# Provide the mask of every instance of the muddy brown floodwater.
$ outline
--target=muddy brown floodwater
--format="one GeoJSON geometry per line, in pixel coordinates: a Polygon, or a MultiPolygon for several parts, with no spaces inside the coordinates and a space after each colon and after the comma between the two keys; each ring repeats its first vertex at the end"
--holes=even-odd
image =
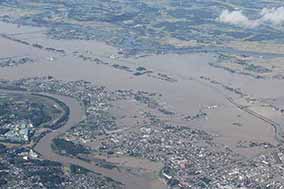
{"type": "Polygon", "coordinates": [[[152,180],[142,177],[131,174],[125,171],[119,171],[115,169],[107,169],[99,167],[91,163],[83,161],[79,159],[60,155],[55,153],[52,149],[51,146],[53,139],[54,139],[67,131],[72,127],[80,122],[86,116],[79,102],[72,98],[64,96],[45,94],[61,101],[69,107],[70,111],[69,117],[67,122],[63,126],[56,130],[47,134],[42,138],[40,140],[35,147],[34,150],[41,154],[42,158],[53,161],[56,161],[66,165],[71,164],[75,164],[95,172],[111,178],[115,180],[124,184],[126,189],[145,189],[145,188],[149,189],[153,188],[154,189],[165,189],[166,185],[162,181],[158,182],[152,183],[152,180]]]}
{"type": "MultiPolygon", "coordinates": [[[[229,147],[245,156],[252,156],[258,154],[258,150],[250,150],[241,151],[236,147],[240,141],[252,141],[261,143],[265,142],[275,145],[279,144],[275,136],[275,130],[269,119],[283,124],[284,119],[283,115],[268,109],[261,111],[260,106],[254,106],[246,101],[248,97],[259,99],[272,99],[278,106],[283,103],[283,80],[275,79],[255,79],[242,75],[235,74],[210,66],[210,63],[218,62],[217,55],[208,53],[195,53],[183,55],[174,54],[160,55],[151,55],[143,57],[135,57],[125,58],[118,55],[118,50],[101,42],[77,40],[54,40],[47,37],[43,32],[31,33],[31,31],[39,31],[37,27],[23,27],[19,28],[15,25],[0,22],[1,34],[24,33],[15,37],[27,41],[31,44],[37,44],[58,49],[64,49],[66,55],[62,55],[25,45],[0,37],[0,57],[26,56],[34,59],[33,63],[7,67],[0,69],[0,79],[11,80],[16,80],[33,77],[52,76],[58,80],[70,81],[83,80],[94,83],[99,86],[104,86],[112,91],[120,89],[153,92],[161,94],[160,102],[166,105],[169,110],[176,113],[176,117],[171,120],[188,127],[201,129],[214,135],[215,142],[229,147]],[[135,71],[138,66],[144,66],[147,70],[168,75],[176,80],[176,82],[169,82],[145,75],[137,77],[131,73],[116,69],[111,64],[117,64],[128,67],[135,71]],[[214,106],[219,107],[215,109],[205,109],[209,119],[186,122],[180,121],[184,116],[197,114],[203,108],[214,106]],[[96,64],[91,61],[85,61],[75,56],[74,52],[106,61],[110,65],[96,64]],[[238,89],[246,94],[243,98],[226,89],[223,85],[238,89]],[[246,105],[258,114],[253,114],[238,107],[240,105],[246,105]],[[218,86],[212,82],[204,81],[201,76],[222,84],[218,86]],[[237,127],[232,123],[240,123],[242,127],[237,127]],[[227,97],[232,98],[236,105],[228,100],[227,97]],[[113,54],[119,58],[111,58],[113,54]],[[269,118],[264,120],[261,116],[269,118]]],[[[79,102],[67,97],[55,96],[71,108],[70,118],[66,124],[54,132],[48,134],[36,145],[36,150],[42,154],[44,158],[68,164],[73,163],[102,174],[121,182],[129,189],[167,188],[163,182],[132,175],[126,171],[108,170],[80,160],[55,154],[50,147],[52,139],[65,132],[77,123],[84,117],[84,113],[81,109],[79,102]]],[[[283,66],[278,63],[277,69],[283,66]]]]}
{"type": "MultiPolygon", "coordinates": [[[[59,155],[52,150],[51,146],[53,139],[65,133],[66,132],[85,118],[85,113],[80,103],[76,100],[70,97],[57,95],[52,94],[42,93],[43,95],[52,97],[64,103],[70,109],[70,113],[67,122],[61,127],[53,131],[48,133],[43,137],[39,141],[33,149],[40,154],[42,158],[47,160],[59,162],[65,165],[74,164],[103,175],[104,176],[109,177],[121,183],[125,186],[125,189],[167,189],[166,184],[161,180],[151,180],[150,178],[146,178],[141,176],[134,175],[122,170],[112,169],[107,169],[100,167],[88,162],[86,162],[76,158],[59,155]]],[[[0,89],[1,93],[5,92],[10,93],[28,93],[21,91],[16,91],[4,90],[0,89]]]]}

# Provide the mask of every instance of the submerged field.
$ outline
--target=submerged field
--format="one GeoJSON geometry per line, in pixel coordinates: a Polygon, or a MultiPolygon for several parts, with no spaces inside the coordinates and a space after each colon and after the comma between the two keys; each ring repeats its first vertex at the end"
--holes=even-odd
{"type": "MultiPolygon", "coordinates": [[[[251,21],[257,20],[263,7],[278,7],[284,4],[279,1],[240,2],[230,1],[150,1],[146,0],[137,2],[123,0],[102,2],[98,1],[66,1],[58,2],[42,0],[37,2],[28,0],[23,3],[18,1],[0,1],[0,87],[10,87],[7,89],[26,90],[35,93],[21,97],[4,93],[0,95],[0,106],[5,105],[4,101],[12,102],[17,101],[21,106],[11,110],[16,112],[14,119],[29,119],[46,129],[52,120],[56,119],[66,111],[68,107],[56,109],[54,99],[65,101],[70,110],[68,119],[47,135],[38,137],[39,142],[29,146],[29,150],[34,150],[38,153],[36,158],[25,163],[32,164],[36,161],[48,161],[46,166],[63,173],[64,179],[57,174],[51,178],[39,178],[47,187],[55,179],[57,188],[65,186],[69,188],[79,186],[81,181],[87,187],[132,188],[151,188],[155,189],[168,187],[193,188],[203,188],[242,187],[253,188],[269,186],[276,188],[284,185],[282,176],[284,135],[283,130],[284,111],[283,84],[284,79],[283,27],[266,22],[256,27],[251,27],[218,21],[221,10],[240,11],[251,21]],[[25,104],[32,100],[36,103],[25,112],[25,104]],[[43,93],[51,95],[49,99],[39,95],[43,93]],[[41,114],[49,114],[44,120],[41,114]]],[[[17,145],[10,145],[11,149],[17,149],[17,145]]]]}

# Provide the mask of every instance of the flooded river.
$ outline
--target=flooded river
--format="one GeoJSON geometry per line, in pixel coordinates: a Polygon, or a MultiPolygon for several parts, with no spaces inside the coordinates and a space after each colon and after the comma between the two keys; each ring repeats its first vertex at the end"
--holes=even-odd
{"type": "MultiPolygon", "coordinates": [[[[202,108],[216,105],[220,108],[208,111],[208,119],[200,121],[187,123],[186,126],[205,130],[216,135],[216,142],[224,144],[233,148],[241,141],[253,140],[259,142],[268,142],[272,144],[276,144],[274,129],[268,123],[240,110],[226,99],[222,92],[235,98],[236,96],[221,88],[222,93],[212,88],[212,83],[205,84],[198,78],[205,76],[226,85],[239,89],[257,99],[263,98],[272,99],[281,97],[283,93],[283,80],[262,80],[252,79],[242,75],[237,75],[209,66],[209,63],[216,61],[216,57],[208,53],[196,53],[185,55],[170,54],[166,55],[156,55],[138,58],[126,58],[114,59],[109,57],[117,54],[118,50],[103,43],[95,41],[63,40],[56,40],[48,39],[42,32],[31,33],[38,30],[37,28],[25,27],[19,29],[13,25],[0,23],[2,33],[6,34],[26,31],[27,34],[15,35],[19,39],[26,40],[32,43],[37,43],[47,47],[51,47],[65,50],[65,56],[31,47],[0,37],[0,57],[26,56],[33,58],[33,63],[1,68],[0,73],[0,79],[15,80],[31,77],[52,76],[57,79],[67,81],[82,80],[89,81],[99,86],[104,86],[111,90],[124,89],[139,90],[161,94],[160,100],[170,110],[181,116],[194,115],[199,112],[202,108]],[[96,64],[92,62],[83,60],[73,55],[77,52],[107,61],[111,64],[120,64],[135,70],[139,65],[157,73],[165,73],[174,78],[177,82],[169,82],[144,75],[136,77],[131,73],[116,69],[108,65],[96,64]],[[243,127],[236,127],[231,123],[241,123],[243,127]],[[269,86],[268,89],[262,86],[269,86]]],[[[51,95],[66,104],[70,109],[70,118],[64,126],[55,131],[48,134],[39,141],[35,148],[44,158],[66,164],[73,163],[102,174],[121,182],[129,189],[161,189],[166,187],[161,181],[153,183],[150,179],[133,175],[127,172],[105,169],[80,160],[55,154],[50,146],[53,139],[62,134],[83,119],[84,115],[79,102],[69,97],[51,95]]],[[[279,123],[284,120],[281,116],[279,123]]]]}
{"type": "MultiPolygon", "coordinates": [[[[117,181],[122,183],[125,187],[125,189],[167,189],[166,185],[160,180],[155,180],[154,182],[150,179],[141,176],[137,176],[129,173],[123,170],[111,169],[107,169],[100,167],[96,166],[95,163],[90,163],[76,158],[59,155],[52,150],[51,146],[53,139],[63,134],[77,124],[83,119],[85,118],[85,113],[80,103],[76,100],[70,97],[51,94],[44,93],[43,95],[49,96],[58,100],[62,102],[69,107],[70,111],[69,117],[66,123],[61,127],[53,131],[48,133],[42,138],[39,141],[33,149],[40,154],[43,159],[59,162],[66,165],[74,164],[83,167],[87,169],[111,178],[117,181]]],[[[1,90],[0,88],[0,92],[5,93],[25,93],[27,92],[19,91],[1,90]]]]}
{"type": "Polygon", "coordinates": [[[98,173],[100,173],[105,176],[109,177],[124,184],[126,189],[146,189],[144,188],[152,189],[150,188],[156,189],[162,189],[167,187],[161,182],[160,184],[156,184],[154,188],[151,185],[151,181],[139,176],[132,175],[124,171],[119,171],[115,169],[107,169],[99,167],[91,163],[87,162],[74,158],[64,156],[57,154],[52,150],[51,146],[52,140],[69,130],[72,127],[80,122],[86,116],[79,102],[69,97],[54,95],[48,95],[59,100],[66,104],[70,108],[70,113],[69,118],[65,125],[54,131],[49,133],[42,138],[34,148],[37,152],[41,154],[44,159],[46,159],[59,162],[63,164],[75,164],[98,173]]]}

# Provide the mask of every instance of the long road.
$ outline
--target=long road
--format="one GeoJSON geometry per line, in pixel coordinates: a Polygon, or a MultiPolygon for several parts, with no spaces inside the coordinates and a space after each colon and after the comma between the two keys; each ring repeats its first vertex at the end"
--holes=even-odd
{"type": "Polygon", "coordinates": [[[281,132],[281,125],[278,123],[269,118],[266,117],[256,112],[251,110],[244,106],[238,104],[230,97],[226,97],[227,100],[232,104],[242,111],[243,111],[249,114],[254,117],[263,121],[272,126],[274,130],[274,136],[277,141],[281,144],[284,142],[283,136],[281,132]]]}
{"type": "MultiPolygon", "coordinates": [[[[123,184],[125,189],[167,189],[166,184],[162,180],[158,180],[153,181],[152,179],[137,175],[134,175],[124,170],[110,169],[103,168],[95,165],[95,162],[92,163],[84,161],[74,157],[69,157],[61,155],[56,153],[52,150],[51,145],[54,139],[61,135],[65,133],[74,126],[78,124],[81,120],[85,119],[85,113],[81,105],[78,101],[71,97],[48,94],[44,93],[43,95],[51,97],[56,99],[62,102],[69,107],[69,117],[65,124],[61,127],[48,133],[41,138],[35,146],[34,150],[41,155],[41,158],[52,161],[60,162],[64,165],[68,165],[73,164],[77,165],[110,178],[123,184]]],[[[4,90],[0,89],[0,91],[4,92],[21,93],[29,93],[27,92],[11,90],[4,90]]]]}
{"type": "MultiPolygon", "coordinates": [[[[284,136],[282,133],[282,125],[269,118],[262,115],[254,111],[249,109],[246,107],[239,104],[235,102],[233,98],[225,94],[219,89],[215,86],[210,85],[195,78],[191,78],[192,79],[200,84],[208,87],[215,91],[219,94],[223,96],[228,102],[241,111],[242,111],[252,116],[257,119],[261,120],[266,123],[273,127],[274,133],[274,137],[275,139],[279,144],[283,144],[284,142],[284,136]]],[[[188,79],[190,79],[189,78],[185,78],[188,79]]]]}

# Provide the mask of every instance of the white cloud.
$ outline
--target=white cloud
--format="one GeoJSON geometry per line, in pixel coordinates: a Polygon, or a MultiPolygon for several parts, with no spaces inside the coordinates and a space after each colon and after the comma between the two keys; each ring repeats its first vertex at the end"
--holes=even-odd
{"type": "Polygon", "coordinates": [[[239,10],[235,11],[223,10],[219,17],[216,19],[220,22],[239,26],[241,27],[252,28],[256,27],[264,23],[269,23],[273,25],[274,26],[280,26],[284,24],[284,7],[279,7],[277,8],[273,8],[267,9],[269,8],[264,8],[260,11],[258,19],[250,19],[239,10]]]}
{"type": "Polygon", "coordinates": [[[242,27],[246,27],[250,28],[258,26],[259,24],[257,20],[251,20],[246,16],[240,10],[236,11],[231,11],[231,12],[227,10],[223,10],[219,17],[216,19],[220,22],[235,25],[237,25],[242,27]]]}
{"type": "Polygon", "coordinates": [[[263,22],[267,22],[272,23],[272,24],[277,26],[282,25],[284,24],[284,7],[277,7],[279,8],[274,8],[268,9],[266,8],[262,9],[261,13],[262,17],[259,19],[263,22]]]}

